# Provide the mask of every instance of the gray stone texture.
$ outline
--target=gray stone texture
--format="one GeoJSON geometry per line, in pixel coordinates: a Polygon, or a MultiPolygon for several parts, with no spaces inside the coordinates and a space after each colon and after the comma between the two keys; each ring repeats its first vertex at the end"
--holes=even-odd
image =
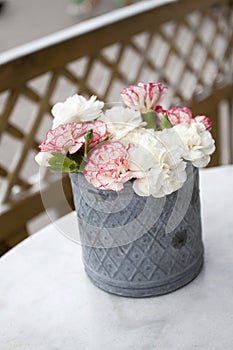
{"type": "Polygon", "coordinates": [[[82,174],[70,174],[82,245],[83,262],[87,274],[95,285],[108,292],[122,296],[137,297],[145,297],[165,294],[185,285],[197,276],[203,263],[203,248],[201,224],[199,190],[199,176],[198,169],[188,164],[187,169],[187,180],[182,189],[160,199],[152,197],[141,197],[134,193],[131,182],[127,182],[123,190],[119,192],[97,190],[87,182],[82,174]]]}

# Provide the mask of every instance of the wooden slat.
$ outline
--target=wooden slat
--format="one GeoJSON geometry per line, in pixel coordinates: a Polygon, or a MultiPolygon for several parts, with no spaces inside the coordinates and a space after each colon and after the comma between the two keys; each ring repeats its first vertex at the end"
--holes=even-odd
{"type": "Polygon", "coordinates": [[[4,254],[11,248],[10,245],[7,244],[7,242],[0,242],[0,257],[4,254]]]}
{"type": "MultiPolygon", "coordinates": [[[[1,72],[0,91],[3,91],[9,88],[21,86],[25,81],[43,74],[53,69],[57,69],[64,66],[67,63],[84,56],[88,53],[91,55],[98,51],[102,48],[119,41],[127,41],[129,37],[146,29],[151,29],[155,30],[164,22],[175,19],[178,21],[188,13],[207,6],[214,2],[210,0],[197,0],[193,1],[187,0],[181,0],[174,3],[167,4],[158,8],[156,7],[152,10],[144,12],[128,18],[120,19],[113,24],[112,23],[92,31],[88,31],[81,35],[45,48],[1,65],[0,68],[1,72]],[[17,79],[14,78],[17,71],[17,79]]],[[[218,0],[218,3],[226,4],[227,0],[218,0]]]]}
{"type": "Polygon", "coordinates": [[[7,238],[5,242],[6,245],[10,248],[14,247],[16,244],[20,243],[20,242],[28,237],[28,233],[26,225],[25,224],[21,227],[17,227],[16,231],[11,232],[11,233],[7,238]]]}
{"type": "Polygon", "coordinates": [[[19,174],[24,162],[29,149],[33,141],[33,139],[37,131],[39,125],[46,109],[47,109],[47,105],[50,98],[54,90],[58,76],[55,72],[54,74],[51,78],[47,88],[47,90],[41,101],[37,115],[34,123],[29,133],[25,135],[23,145],[20,156],[17,161],[17,164],[14,169],[14,172],[11,172],[8,176],[8,182],[6,190],[3,199],[4,197],[6,201],[10,196],[12,186],[17,182],[18,173],[19,174]]]}
{"type": "Polygon", "coordinates": [[[0,176],[5,177],[7,176],[7,171],[3,168],[0,166],[0,176]]]}
{"type": "MultiPolygon", "coordinates": [[[[57,180],[50,184],[49,184],[47,188],[43,189],[41,193],[37,191],[34,193],[31,192],[28,196],[12,204],[10,210],[5,210],[0,216],[0,241],[4,241],[10,236],[12,232],[17,232],[17,230],[24,226],[26,222],[35,216],[44,211],[44,204],[41,195],[44,196],[46,192],[46,202],[47,208],[51,208],[56,204],[60,207],[61,203],[64,203],[64,194],[56,189],[61,186],[61,180],[57,180]]],[[[63,180],[63,188],[64,188],[67,200],[71,206],[71,211],[73,207],[72,202],[72,195],[69,178],[66,175],[63,180]]]]}
{"type": "MultiPolygon", "coordinates": [[[[24,137],[24,133],[16,127],[9,123],[6,126],[5,131],[15,138],[19,140],[22,140],[24,137]]],[[[33,149],[38,152],[38,142],[37,142],[33,140],[31,145],[31,149],[33,149]]],[[[7,172],[6,173],[7,175],[7,172]]]]}
{"type": "Polygon", "coordinates": [[[119,51],[117,58],[114,64],[109,65],[108,62],[106,62],[104,57],[103,56],[102,61],[108,68],[110,65],[111,69],[110,83],[109,83],[107,88],[106,88],[104,96],[102,96],[102,100],[104,100],[108,101],[108,95],[110,90],[112,86],[111,82],[113,82],[115,78],[118,78],[119,80],[123,80],[124,78],[123,74],[120,72],[119,71],[118,67],[121,60],[124,52],[125,46],[126,45],[122,44],[119,51]]]}
{"type": "Polygon", "coordinates": [[[228,100],[229,105],[230,119],[229,127],[230,139],[230,160],[232,165],[233,163],[233,92],[232,95],[228,100]]]}
{"type": "Polygon", "coordinates": [[[14,137],[21,140],[24,138],[24,133],[16,127],[8,122],[8,123],[5,128],[5,131],[14,137]]]}
{"type": "Polygon", "coordinates": [[[37,103],[40,101],[40,97],[32,88],[28,88],[30,87],[24,85],[22,88],[22,93],[28,98],[34,102],[37,103]]]}
{"type": "MultiPolygon", "coordinates": [[[[5,104],[5,107],[1,115],[0,116],[0,136],[7,124],[7,122],[14,108],[14,107],[19,95],[19,91],[13,90],[12,90],[5,104]]],[[[1,73],[1,68],[0,71],[1,73]]]]}

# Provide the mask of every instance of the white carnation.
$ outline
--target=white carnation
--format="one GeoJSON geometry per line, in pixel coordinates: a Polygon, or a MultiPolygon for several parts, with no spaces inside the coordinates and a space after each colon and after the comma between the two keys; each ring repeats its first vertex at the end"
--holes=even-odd
{"type": "Polygon", "coordinates": [[[192,162],[193,165],[197,167],[205,167],[209,163],[210,159],[210,155],[214,152],[215,148],[215,143],[210,132],[206,130],[204,124],[194,121],[192,121],[190,125],[182,123],[175,126],[173,128],[179,137],[181,141],[180,146],[181,144],[182,156],[183,158],[192,162]]]}
{"type": "Polygon", "coordinates": [[[115,106],[110,109],[106,110],[105,114],[99,118],[100,120],[104,121],[107,125],[107,130],[110,138],[114,140],[119,140],[126,136],[127,134],[136,128],[140,126],[145,126],[146,124],[142,119],[140,112],[136,111],[132,109],[121,106],[115,106]]]}
{"type": "Polygon", "coordinates": [[[104,103],[95,99],[98,97],[92,96],[88,101],[85,97],[75,94],[74,96],[67,98],[65,102],[61,103],[60,102],[54,105],[51,112],[54,117],[53,124],[53,129],[57,127],[61,124],[64,124],[76,122],[86,122],[91,121],[98,118],[101,114],[104,103]]]}
{"type": "Polygon", "coordinates": [[[36,162],[41,166],[46,167],[50,166],[49,165],[49,160],[52,156],[51,153],[47,152],[38,152],[36,156],[35,157],[36,162]]]}
{"type": "Polygon", "coordinates": [[[122,140],[122,142],[129,143],[133,143],[141,146],[146,149],[151,150],[154,146],[156,149],[157,141],[155,137],[155,133],[153,129],[147,129],[139,127],[136,128],[128,133],[122,140]]]}
{"type": "Polygon", "coordinates": [[[136,178],[133,185],[134,191],[141,196],[147,196],[151,195],[158,198],[165,196],[181,188],[187,177],[185,169],[187,164],[180,158],[180,153],[169,148],[166,143],[161,142],[163,133],[166,139],[169,135],[172,136],[174,132],[171,132],[166,129],[160,132],[147,131],[149,129],[136,129],[127,136],[134,145],[134,147],[129,148],[130,160],[129,166],[131,171],[135,172],[135,176],[136,178]]]}

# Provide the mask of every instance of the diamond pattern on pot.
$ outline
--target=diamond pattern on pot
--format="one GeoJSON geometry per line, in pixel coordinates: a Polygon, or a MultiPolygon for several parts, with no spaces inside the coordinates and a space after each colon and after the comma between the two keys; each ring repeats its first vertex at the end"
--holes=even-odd
{"type": "MultiPolygon", "coordinates": [[[[85,202],[81,198],[81,194],[86,190],[75,185],[78,183],[77,179],[72,180],[75,201],[78,213],[81,237],[95,236],[97,238],[93,240],[94,246],[83,246],[83,259],[86,270],[89,276],[100,283],[106,283],[112,286],[123,288],[137,288],[142,289],[148,285],[166,284],[166,281],[177,278],[177,276],[185,274],[188,268],[194,264],[199,259],[202,246],[199,193],[198,170],[194,169],[194,182],[190,182],[193,190],[187,210],[177,227],[170,232],[166,234],[166,225],[178,198],[178,194],[174,193],[166,197],[162,212],[147,232],[140,237],[137,236],[137,230],[140,231],[144,225],[140,220],[141,214],[139,209],[147,211],[147,217],[154,217],[155,210],[158,206],[153,207],[153,201],[156,202],[155,197],[151,202],[145,203],[144,197],[132,196],[132,200],[128,201],[123,216],[121,209],[118,213],[115,209],[114,214],[101,211],[95,206],[85,212],[80,206],[85,202]],[[119,246],[114,245],[118,242],[121,235],[125,235],[129,239],[126,244],[119,246]],[[88,223],[89,219],[92,224],[96,222],[96,227],[88,223]],[[126,214],[127,212],[128,220],[126,220],[126,214]],[[105,244],[108,239],[107,247],[105,244]]],[[[177,212],[179,215],[179,206],[177,212]]],[[[85,186],[85,182],[81,183],[85,186]]]]}

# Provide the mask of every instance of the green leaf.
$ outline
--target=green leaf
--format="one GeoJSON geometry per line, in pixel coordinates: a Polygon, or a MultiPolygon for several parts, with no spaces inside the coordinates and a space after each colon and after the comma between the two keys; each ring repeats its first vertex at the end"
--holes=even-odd
{"type": "Polygon", "coordinates": [[[168,128],[171,128],[172,126],[172,125],[168,119],[166,114],[163,114],[163,116],[160,120],[160,126],[161,130],[168,128]]]}
{"type": "Polygon", "coordinates": [[[146,113],[142,113],[142,117],[145,122],[147,122],[147,124],[146,128],[156,130],[156,115],[154,111],[150,111],[146,113]]]}
{"type": "Polygon", "coordinates": [[[79,169],[79,165],[76,161],[71,159],[66,155],[65,154],[52,152],[52,156],[48,161],[50,169],[57,171],[64,172],[77,172],[79,169]]]}
{"type": "Polygon", "coordinates": [[[78,153],[70,154],[68,152],[67,156],[69,159],[75,162],[76,162],[77,166],[78,166],[78,170],[79,172],[83,172],[84,167],[85,163],[85,159],[81,153],[82,152],[76,152],[78,153]]]}

